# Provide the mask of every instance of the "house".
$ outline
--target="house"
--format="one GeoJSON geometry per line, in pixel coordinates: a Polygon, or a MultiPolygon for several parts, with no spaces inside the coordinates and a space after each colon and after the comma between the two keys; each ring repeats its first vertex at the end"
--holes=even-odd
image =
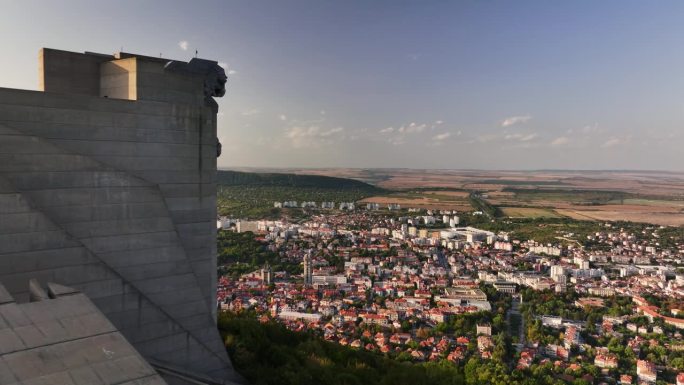
{"type": "Polygon", "coordinates": [[[479,336],[477,339],[478,349],[481,353],[482,352],[489,350],[493,348],[493,343],[491,337],[487,336],[479,336]]]}
{"type": "Polygon", "coordinates": [[[386,316],[384,315],[377,314],[371,313],[363,313],[358,316],[362,319],[364,323],[380,325],[381,326],[387,326],[388,324],[388,320],[386,316]]]}
{"type": "Polygon", "coordinates": [[[534,359],[535,354],[534,350],[526,349],[521,352],[517,367],[519,369],[529,368],[531,365],[534,359]]]}
{"type": "Polygon", "coordinates": [[[602,324],[601,328],[604,334],[608,334],[613,332],[614,331],[614,327],[612,323],[607,321],[603,321],[602,324]]]}
{"type": "Polygon", "coordinates": [[[564,340],[564,344],[567,349],[569,349],[574,345],[578,345],[580,342],[580,335],[578,329],[574,326],[569,326],[566,330],[564,340]]]}
{"type": "Polygon", "coordinates": [[[441,323],[447,322],[453,315],[453,314],[449,312],[442,309],[430,309],[428,312],[428,318],[434,321],[434,322],[441,323]]]}
{"type": "Polygon", "coordinates": [[[491,324],[487,323],[483,323],[485,324],[477,324],[476,327],[476,334],[479,335],[483,335],[490,336],[492,335],[492,331],[491,324]]]}
{"type": "Polygon", "coordinates": [[[546,346],[545,351],[544,353],[548,356],[554,358],[559,358],[567,361],[569,357],[569,350],[565,348],[562,346],[552,344],[546,346]]]}
{"type": "Polygon", "coordinates": [[[595,358],[594,364],[598,367],[603,368],[617,368],[618,364],[618,359],[616,355],[611,353],[603,353],[601,354],[597,354],[595,358]]]}
{"type": "Polygon", "coordinates": [[[654,383],[657,378],[657,374],[655,364],[651,362],[644,360],[637,360],[637,376],[639,380],[650,383],[654,383]]]}
{"type": "Polygon", "coordinates": [[[412,339],[410,334],[408,333],[395,333],[390,336],[389,342],[394,344],[401,345],[405,344],[411,341],[412,339]]]}
{"type": "Polygon", "coordinates": [[[456,362],[464,358],[464,349],[460,347],[458,347],[448,355],[447,358],[449,361],[456,362]]]}

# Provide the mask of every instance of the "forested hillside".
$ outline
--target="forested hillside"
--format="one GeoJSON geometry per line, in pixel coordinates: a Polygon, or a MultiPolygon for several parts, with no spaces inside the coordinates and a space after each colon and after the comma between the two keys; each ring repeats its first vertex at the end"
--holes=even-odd
{"type": "Polygon", "coordinates": [[[352,179],[313,175],[288,174],[274,173],[254,173],[225,170],[221,170],[217,172],[217,184],[221,185],[232,186],[236,185],[245,186],[277,186],[300,187],[330,189],[357,190],[373,191],[374,192],[381,191],[381,189],[366,183],[352,179]]]}
{"type": "Polygon", "coordinates": [[[320,202],[354,202],[363,198],[383,193],[385,190],[357,180],[324,176],[270,173],[252,173],[232,171],[218,171],[217,179],[218,189],[218,208],[220,214],[244,218],[278,218],[282,211],[273,207],[274,202],[293,201],[313,201],[320,205],[320,202]]]}

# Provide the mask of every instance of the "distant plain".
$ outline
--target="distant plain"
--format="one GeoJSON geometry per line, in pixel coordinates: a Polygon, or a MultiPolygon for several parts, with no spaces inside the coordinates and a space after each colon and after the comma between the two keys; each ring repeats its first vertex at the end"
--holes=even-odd
{"type": "Polygon", "coordinates": [[[333,176],[360,180],[388,190],[388,193],[365,198],[360,202],[397,203],[405,207],[414,207],[463,211],[473,211],[468,201],[468,194],[475,191],[491,204],[500,208],[504,216],[536,218],[567,217],[580,220],[645,222],[669,226],[684,226],[684,173],[652,171],[563,171],[554,170],[522,171],[441,170],[327,168],[323,169],[244,169],[244,171],[261,171],[333,176]]]}

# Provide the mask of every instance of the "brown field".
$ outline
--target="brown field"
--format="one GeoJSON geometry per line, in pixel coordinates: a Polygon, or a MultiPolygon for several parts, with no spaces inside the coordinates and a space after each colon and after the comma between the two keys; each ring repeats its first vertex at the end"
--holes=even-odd
{"type": "Polygon", "coordinates": [[[509,217],[518,218],[556,218],[561,217],[554,210],[550,209],[539,208],[517,207],[500,207],[504,215],[509,217]]]}
{"type": "Polygon", "coordinates": [[[378,203],[384,205],[386,205],[390,203],[399,204],[404,208],[415,208],[449,210],[454,210],[462,212],[466,212],[473,211],[473,208],[465,201],[445,201],[433,199],[428,197],[408,198],[393,196],[375,196],[361,200],[360,203],[378,203]]]}
{"type": "MultiPolygon", "coordinates": [[[[640,199],[633,199],[629,198],[624,200],[623,204],[635,205],[648,206],[656,206],[658,207],[662,206],[674,208],[679,208],[684,209],[684,200],[662,200],[640,199]]],[[[618,203],[616,202],[608,202],[611,203],[618,203]]]]}
{"type": "Polygon", "coordinates": [[[390,188],[407,189],[419,187],[441,187],[493,191],[501,190],[507,187],[513,188],[585,190],[601,190],[620,191],[637,194],[655,194],[665,196],[684,197],[684,173],[651,172],[571,171],[543,172],[502,171],[461,171],[397,170],[392,172],[387,171],[383,181],[377,184],[381,187],[390,188]]]}
{"type": "Polygon", "coordinates": [[[574,219],[585,220],[612,221],[616,221],[621,220],[626,221],[650,223],[666,226],[680,226],[684,225],[684,214],[676,212],[656,212],[641,210],[632,211],[622,210],[613,210],[600,208],[596,210],[568,210],[564,209],[556,210],[559,214],[567,216],[574,219]]]}
{"type": "Polygon", "coordinates": [[[422,192],[425,194],[440,195],[449,197],[464,198],[468,198],[469,194],[469,193],[465,191],[461,191],[439,190],[434,191],[430,190],[432,191],[428,191],[422,192]]]}
{"type": "Polygon", "coordinates": [[[571,218],[577,220],[588,220],[593,221],[597,220],[596,218],[581,214],[576,211],[568,209],[557,209],[554,211],[560,215],[571,218]]]}
{"type": "Polygon", "coordinates": [[[546,188],[576,190],[606,190],[663,196],[684,197],[684,172],[630,171],[495,171],[473,170],[432,170],[386,169],[332,168],[308,169],[241,168],[242,171],[268,172],[281,172],[342,177],[361,180],[389,189],[407,189],[433,187],[465,189],[501,190],[506,187],[538,189],[546,188]]]}
{"type": "Polygon", "coordinates": [[[491,191],[487,193],[490,199],[495,199],[505,197],[511,197],[515,196],[515,192],[501,191],[491,191]]]}
{"type": "Polygon", "coordinates": [[[418,175],[415,176],[403,175],[401,176],[392,177],[388,180],[378,183],[378,186],[387,189],[395,189],[399,190],[404,189],[409,189],[418,187],[423,188],[432,188],[436,187],[449,188],[454,188],[459,189],[464,187],[464,183],[457,180],[450,180],[449,177],[442,177],[431,175],[426,176],[418,175]]]}
{"type": "Polygon", "coordinates": [[[406,207],[440,208],[462,210],[470,210],[466,197],[468,191],[486,192],[489,203],[501,207],[511,215],[528,217],[551,213],[578,219],[591,220],[624,220],[665,225],[684,225],[684,172],[610,171],[505,171],[449,170],[373,169],[346,169],[274,169],[258,171],[287,172],[345,177],[361,180],[391,190],[409,192],[415,189],[446,188],[464,190],[456,191],[421,190],[420,194],[413,192],[404,197],[391,195],[366,199],[380,203],[398,203],[406,207]],[[515,206],[526,206],[524,210],[515,206]]]}

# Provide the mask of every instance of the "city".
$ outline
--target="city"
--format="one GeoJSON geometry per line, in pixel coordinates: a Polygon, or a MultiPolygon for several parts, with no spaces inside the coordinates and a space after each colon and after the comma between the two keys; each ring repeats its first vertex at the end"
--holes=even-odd
{"type": "MultiPolygon", "coordinates": [[[[543,371],[563,380],[585,379],[587,384],[618,378],[621,384],[654,383],[661,377],[680,384],[684,381],[684,344],[681,337],[684,326],[684,270],[681,265],[684,238],[671,239],[664,248],[659,226],[635,226],[625,229],[609,223],[596,223],[596,231],[579,234],[558,230],[558,242],[544,244],[503,232],[496,233],[463,225],[484,214],[480,212],[464,213],[442,210],[425,210],[368,204],[359,208],[322,204],[306,219],[293,224],[283,220],[244,221],[223,217],[218,221],[219,233],[249,234],[279,262],[297,266],[296,272],[275,269],[267,262],[252,272],[225,274],[219,281],[218,301],[223,311],[252,313],[263,322],[278,321],[294,331],[310,330],[327,341],[390,356],[397,360],[418,362],[435,361],[467,362],[471,357],[504,362],[510,367],[529,372],[543,371]]],[[[316,202],[302,202],[301,207],[314,207],[316,202]]]]}

